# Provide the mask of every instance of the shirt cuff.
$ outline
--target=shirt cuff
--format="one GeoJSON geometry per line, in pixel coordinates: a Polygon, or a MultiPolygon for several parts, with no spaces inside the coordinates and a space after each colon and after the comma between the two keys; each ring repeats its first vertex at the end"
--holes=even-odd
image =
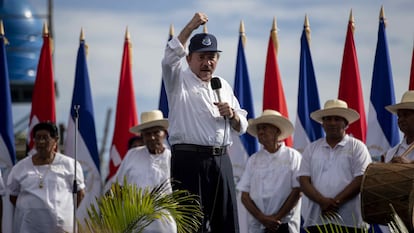
{"type": "Polygon", "coordinates": [[[173,37],[167,44],[171,49],[175,51],[175,53],[182,57],[186,56],[186,51],[182,44],[181,43],[178,39],[177,37],[173,37]]]}

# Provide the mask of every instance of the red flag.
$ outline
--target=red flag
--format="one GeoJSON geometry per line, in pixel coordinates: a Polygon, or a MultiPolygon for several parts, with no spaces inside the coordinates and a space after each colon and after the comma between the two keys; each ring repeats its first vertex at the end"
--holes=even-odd
{"type": "Polygon", "coordinates": [[[111,149],[110,152],[109,173],[106,180],[108,180],[115,174],[127,151],[128,151],[128,139],[135,135],[128,131],[132,127],[138,124],[136,105],[132,73],[132,62],[130,50],[131,46],[129,39],[129,33],[127,29],[125,38],[121,70],[119,86],[118,92],[115,124],[111,149]]]}
{"type": "Polygon", "coordinates": [[[414,47],[413,45],[412,56],[411,69],[410,73],[410,77],[409,90],[414,90],[414,47]]]}
{"type": "Polygon", "coordinates": [[[37,69],[37,73],[32,96],[32,102],[30,118],[29,123],[29,128],[27,136],[28,138],[28,153],[33,147],[33,142],[31,133],[34,126],[38,123],[47,121],[56,122],[55,97],[55,93],[54,78],[52,62],[51,40],[48,32],[46,23],[43,28],[43,45],[41,51],[38,65],[37,69]]]}
{"type": "Polygon", "coordinates": [[[367,131],[365,110],[362,91],[358,62],[354,40],[353,33],[353,24],[354,22],[351,11],[350,19],[348,25],[343,57],[340,79],[338,98],[347,102],[349,108],[352,108],[360,114],[360,119],[350,125],[346,131],[354,137],[359,139],[364,142],[366,141],[366,131],[367,131]]]}
{"type": "MultiPolygon", "coordinates": [[[[272,35],[270,35],[269,39],[267,55],[266,61],[265,78],[264,82],[263,103],[263,110],[270,109],[278,111],[284,116],[288,118],[288,111],[283,88],[277,60],[276,51],[275,47],[273,42],[272,35]]],[[[293,138],[289,137],[284,141],[287,146],[292,146],[292,139],[293,138]]]]}

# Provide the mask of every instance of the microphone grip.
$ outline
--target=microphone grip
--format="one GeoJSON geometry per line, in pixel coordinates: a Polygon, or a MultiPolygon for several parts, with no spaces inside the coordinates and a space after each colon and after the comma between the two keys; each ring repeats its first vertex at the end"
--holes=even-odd
{"type": "Polygon", "coordinates": [[[216,88],[215,92],[219,102],[222,102],[221,96],[218,88],[217,90],[216,88]]]}
{"type": "MultiPolygon", "coordinates": [[[[215,92],[219,102],[223,102],[222,101],[219,89],[216,89],[215,92]]],[[[226,121],[228,118],[227,116],[223,116],[226,121]]]]}

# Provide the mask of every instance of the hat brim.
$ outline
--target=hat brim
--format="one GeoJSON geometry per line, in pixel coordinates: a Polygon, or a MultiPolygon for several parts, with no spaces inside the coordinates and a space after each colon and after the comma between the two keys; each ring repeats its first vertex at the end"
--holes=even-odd
{"type": "Polygon", "coordinates": [[[311,113],[310,117],[317,122],[321,124],[322,124],[322,118],[328,116],[339,116],[344,118],[348,121],[348,125],[358,120],[360,117],[359,113],[351,109],[343,108],[328,108],[330,109],[326,109],[318,110],[316,111],[311,113]]]}
{"type": "Polygon", "coordinates": [[[385,108],[390,112],[396,114],[399,109],[407,109],[414,110],[414,103],[412,102],[405,102],[407,103],[402,103],[391,105],[385,106],[385,108]]]}
{"type": "Polygon", "coordinates": [[[191,51],[191,53],[198,52],[223,52],[220,50],[215,49],[217,50],[215,50],[207,47],[205,48],[201,48],[197,50],[191,51]]]}
{"type": "Polygon", "coordinates": [[[131,127],[129,131],[132,133],[140,133],[144,130],[150,128],[159,126],[160,127],[164,127],[162,128],[167,129],[169,124],[168,125],[168,120],[164,119],[160,119],[162,120],[156,120],[145,123],[143,123],[133,127],[131,127]]]}
{"type": "Polygon", "coordinates": [[[287,119],[281,116],[267,115],[269,116],[262,116],[256,119],[250,120],[249,119],[249,124],[247,130],[247,132],[251,135],[255,137],[257,137],[257,125],[260,124],[270,124],[280,129],[281,133],[278,138],[280,141],[285,139],[290,136],[293,132],[294,128],[292,123],[287,119]]]}

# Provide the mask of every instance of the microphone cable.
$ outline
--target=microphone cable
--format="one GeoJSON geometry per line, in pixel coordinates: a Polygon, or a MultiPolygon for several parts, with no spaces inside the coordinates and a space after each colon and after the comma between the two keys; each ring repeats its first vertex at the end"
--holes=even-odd
{"type": "MultiPolygon", "coordinates": [[[[212,222],[216,205],[218,194],[220,179],[222,175],[222,155],[219,156],[218,171],[217,179],[213,203],[209,219],[209,224],[212,222]]],[[[224,120],[224,126],[223,139],[220,147],[224,147],[228,136],[230,137],[231,132],[231,128],[228,133],[227,135],[227,129],[229,126],[229,119],[225,116],[223,116],[224,120]]],[[[219,78],[214,76],[211,80],[212,90],[216,90],[221,88],[221,82],[219,78]]],[[[220,103],[221,102],[221,98],[219,94],[217,92],[217,96],[220,103]]],[[[226,149],[226,154],[227,152],[227,147],[226,149]]],[[[223,181],[223,185],[224,187],[224,183],[223,181]]]]}

